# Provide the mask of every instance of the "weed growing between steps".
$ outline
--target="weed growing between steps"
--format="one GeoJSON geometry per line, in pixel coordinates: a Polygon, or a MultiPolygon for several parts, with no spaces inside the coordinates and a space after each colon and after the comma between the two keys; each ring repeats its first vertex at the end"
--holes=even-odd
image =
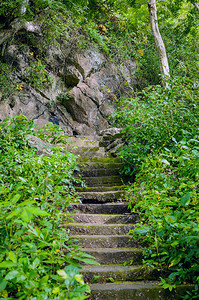
{"type": "Polygon", "coordinates": [[[197,84],[195,80],[176,78],[172,78],[169,89],[165,89],[159,86],[152,86],[141,92],[135,94],[134,98],[125,100],[120,103],[116,118],[124,125],[125,134],[129,137],[129,146],[121,152],[120,156],[128,163],[125,171],[135,175],[135,183],[130,187],[132,191],[130,205],[133,212],[142,211],[140,226],[131,232],[135,237],[143,237],[149,244],[149,249],[145,252],[144,263],[159,270],[162,275],[162,286],[171,290],[179,284],[192,283],[196,286],[193,294],[186,295],[184,299],[197,299],[199,282],[199,229],[198,225],[199,217],[198,187],[199,173],[199,139],[198,132],[199,124],[198,119],[199,109],[197,84]],[[132,171],[132,166],[136,167],[132,171]]]}
{"type": "MultiPolygon", "coordinates": [[[[63,223],[70,219],[64,214],[71,201],[75,201],[72,191],[73,183],[77,180],[73,177],[73,173],[77,168],[76,157],[57,147],[51,149],[51,155],[37,155],[36,149],[30,146],[29,137],[34,134],[32,122],[28,121],[24,116],[19,116],[12,119],[8,119],[0,123],[0,193],[1,197],[0,232],[0,297],[8,299],[33,299],[37,300],[50,299],[86,299],[85,293],[89,292],[89,286],[85,284],[79,272],[80,268],[78,261],[84,260],[89,261],[89,256],[81,251],[69,237],[69,232],[63,228],[63,223]]],[[[54,139],[56,131],[48,135],[48,140],[54,139]]]]}

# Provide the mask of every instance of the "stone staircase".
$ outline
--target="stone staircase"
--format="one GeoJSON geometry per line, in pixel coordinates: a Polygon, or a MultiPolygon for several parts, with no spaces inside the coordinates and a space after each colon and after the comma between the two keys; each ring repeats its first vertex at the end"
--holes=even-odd
{"type": "Polygon", "coordinates": [[[170,292],[161,288],[156,280],[158,276],[157,272],[153,270],[141,267],[143,242],[130,238],[127,234],[129,230],[135,227],[138,220],[138,214],[131,214],[128,209],[127,196],[124,189],[125,180],[120,176],[119,171],[122,165],[120,159],[111,157],[106,153],[104,148],[99,146],[99,142],[86,139],[72,138],[67,150],[79,155],[79,161],[80,171],[86,184],[87,188],[77,187],[78,196],[81,198],[82,203],[73,205],[71,210],[76,212],[73,218],[74,221],[67,226],[70,230],[72,236],[79,241],[77,243],[83,247],[85,252],[93,256],[99,264],[98,266],[82,265],[82,272],[84,276],[84,280],[89,283],[91,290],[90,300],[108,300],[113,298],[117,300],[143,299],[148,300],[167,299],[180,299],[180,294],[184,292],[184,287],[180,287],[174,291],[170,292]]]}

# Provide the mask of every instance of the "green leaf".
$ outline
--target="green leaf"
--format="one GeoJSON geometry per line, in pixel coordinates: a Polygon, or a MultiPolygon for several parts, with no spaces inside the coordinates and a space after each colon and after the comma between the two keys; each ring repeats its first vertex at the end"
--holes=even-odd
{"type": "Polygon", "coordinates": [[[78,274],[74,276],[75,280],[82,285],[84,284],[83,275],[82,274],[78,274]]]}
{"type": "Polygon", "coordinates": [[[142,227],[134,229],[134,233],[140,234],[144,234],[148,232],[149,232],[150,228],[151,227],[146,226],[142,226],[142,227]]]}
{"type": "Polygon", "coordinates": [[[8,220],[20,214],[22,212],[20,211],[22,210],[18,209],[14,211],[9,214],[6,218],[8,220]]]}
{"type": "Polygon", "coordinates": [[[63,278],[63,279],[67,279],[68,277],[68,276],[64,270],[57,270],[57,274],[63,278]]]}
{"type": "Polygon", "coordinates": [[[189,192],[181,198],[180,203],[183,207],[184,206],[188,204],[189,199],[191,195],[191,193],[189,192]]]}
{"type": "Polygon", "coordinates": [[[23,183],[27,182],[27,179],[25,179],[19,176],[18,178],[23,182],[25,182],[23,183]]]}
{"type": "Polygon", "coordinates": [[[16,254],[12,251],[10,251],[8,257],[9,255],[10,260],[15,263],[17,263],[17,259],[16,254]]]}
{"type": "Polygon", "coordinates": [[[167,165],[170,165],[170,163],[165,159],[160,160],[163,161],[161,162],[167,165]]]}
{"type": "Polygon", "coordinates": [[[34,216],[26,209],[24,210],[23,211],[21,215],[21,218],[23,221],[28,223],[32,218],[34,216]]]}
{"type": "Polygon", "coordinates": [[[5,289],[7,285],[7,281],[3,280],[2,280],[0,284],[0,292],[5,289]]]}
{"type": "Polygon", "coordinates": [[[11,199],[12,204],[18,202],[21,197],[21,194],[18,193],[14,195],[11,199]]]}
{"type": "Polygon", "coordinates": [[[84,258],[78,257],[78,260],[83,262],[87,264],[95,265],[99,265],[99,263],[92,259],[86,258],[84,258]]]}
{"type": "Polygon", "coordinates": [[[50,214],[45,211],[40,209],[41,208],[35,207],[30,207],[25,209],[27,210],[27,211],[34,215],[41,216],[49,216],[50,214]]]}
{"type": "Polygon", "coordinates": [[[17,270],[12,270],[14,271],[10,271],[5,277],[6,280],[11,280],[15,278],[16,278],[19,273],[17,270]]]}
{"type": "Polygon", "coordinates": [[[0,263],[0,268],[10,268],[16,265],[16,264],[10,261],[4,261],[0,263]]]}
{"type": "Polygon", "coordinates": [[[170,216],[166,216],[165,219],[167,223],[175,223],[177,221],[176,218],[176,217],[169,215],[170,216]]]}
{"type": "Polygon", "coordinates": [[[27,279],[25,275],[21,274],[20,273],[17,277],[17,282],[22,282],[26,280],[27,279]]]}

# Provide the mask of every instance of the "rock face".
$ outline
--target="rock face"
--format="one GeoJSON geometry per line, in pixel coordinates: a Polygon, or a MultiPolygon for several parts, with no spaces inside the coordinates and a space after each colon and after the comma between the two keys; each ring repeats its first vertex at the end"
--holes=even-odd
{"type": "Polygon", "coordinates": [[[100,131],[104,130],[110,126],[110,122],[108,118],[114,109],[114,100],[121,95],[129,91],[129,86],[134,86],[134,78],[135,64],[131,62],[127,61],[121,65],[111,62],[104,54],[100,53],[94,48],[78,50],[69,45],[52,47],[46,51],[46,63],[45,70],[41,69],[41,77],[45,71],[50,79],[47,83],[44,78],[40,87],[37,83],[39,77],[36,65],[39,62],[36,56],[28,46],[22,48],[18,40],[18,43],[9,45],[4,52],[4,59],[15,67],[11,77],[16,86],[16,92],[6,99],[0,93],[0,118],[1,120],[8,116],[12,117],[23,113],[29,119],[33,119],[35,124],[41,124],[40,119],[57,124],[70,136],[76,135],[87,136],[98,136],[100,131]]]}

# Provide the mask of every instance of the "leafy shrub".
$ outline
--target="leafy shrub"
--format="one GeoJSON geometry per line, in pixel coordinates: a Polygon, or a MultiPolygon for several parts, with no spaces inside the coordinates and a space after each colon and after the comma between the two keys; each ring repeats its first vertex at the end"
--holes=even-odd
{"type": "Polygon", "coordinates": [[[178,142],[174,140],[174,146],[172,150],[167,149],[158,154],[150,154],[142,165],[133,187],[133,192],[136,198],[130,202],[130,206],[135,210],[139,209],[143,214],[143,218],[140,224],[140,228],[135,229],[133,233],[135,236],[140,235],[146,239],[150,246],[145,255],[145,264],[152,265],[160,270],[162,276],[168,276],[165,284],[170,283],[180,284],[185,282],[194,283],[198,283],[198,276],[199,268],[198,264],[199,256],[199,231],[198,227],[199,213],[198,193],[199,167],[199,140],[197,135],[195,138],[184,138],[178,142]],[[143,223],[148,224],[143,226],[143,223]]]}
{"type": "Polygon", "coordinates": [[[14,91],[16,87],[15,86],[11,80],[10,77],[11,68],[12,69],[10,65],[6,63],[0,62],[0,91],[2,94],[1,96],[0,94],[0,98],[4,99],[11,95],[14,91]]]}
{"type": "Polygon", "coordinates": [[[34,134],[32,122],[28,121],[24,116],[19,116],[13,119],[8,119],[0,123],[0,191],[1,197],[0,204],[1,208],[0,223],[0,296],[9,299],[86,299],[85,293],[90,291],[88,285],[84,284],[82,277],[79,273],[80,268],[79,261],[89,262],[91,257],[80,250],[69,236],[69,231],[63,226],[70,220],[70,216],[66,214],[66,210],[72,201],[76,201],[73,195],[73,184],[75,180],[72,173],[77,169],[76,157],[69,153],[56,147],[51,148],[51,155],[37,155],[35,148],[30,147],[29,137],[34,134]]]}
{"type": "Polygon", "coordinates": [[[198,115],[199,111],[198,100],[198,83],[185,78],[181,79],[180,77],[171,80],[169,89],[165,89],[160,86],[150,86],[140,92],[135,92],[133,98],[125,99],[120,99],[116,104],[118,107],[114,115],[115,121],[124,127],[124,133],[128,140],[128,145],[121,150],[120,155],[126,162],[126,173],[134,173],[142,162],[146,159],[147,155],[154,152],[158,152],[158,153],[166,148],[172,148],[174,143],[173,141],[174,137],[179,142],[185,135],[189,138],[194,137],[198,131],[198,115]]]}
{"type": "MultiPolygon", "coordinates": [[[[140,222],[138,228],[130,232],[136,237],[138,236],[145,239],[149,246],[145,253],[144,262],[160,271],[163,287],[171,290],[176,284],[187,283],[196,283],[195,294],[198,290],[199,272],[198,262],[199,258],[199,231],[198,227],[199,213],[198,191],[199,169],[199,137],[198,133],[199,123],[198,83],[189,79],[176,78],[171,80],[169,90],[158,86],[151,86],[140,92],[135,93],[133,99],[124,99],[118,102],[118,109],[115,115],[116,121],[124,126],[124,131],[128,144],[119,154],[127,163],[124,172],[135,176],[135,183],[129,188],[132,192],[129,205],[132,211],[140,211],[140,222]]],[[[190,294],[188,298],[193,300],[195,296],[190,294]]]]}

